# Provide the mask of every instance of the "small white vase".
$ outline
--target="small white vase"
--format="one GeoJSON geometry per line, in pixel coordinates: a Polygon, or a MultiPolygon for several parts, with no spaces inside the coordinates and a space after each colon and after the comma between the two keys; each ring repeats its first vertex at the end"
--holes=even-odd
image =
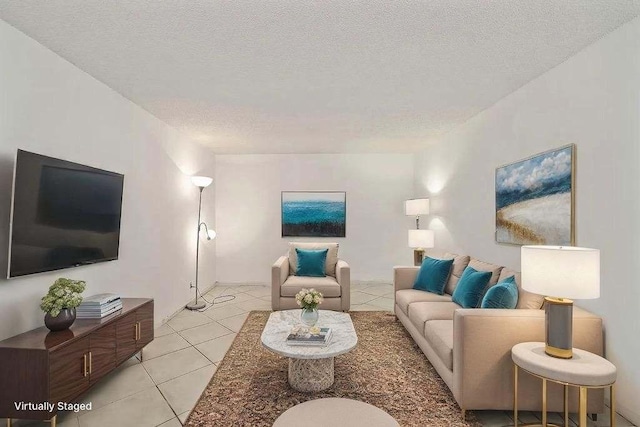
{"type": "Polygon", "coordinates": [[[317,308],[309,309],[311,308],[303,308],[301,312],[301,316],[300,316],[302,323],[309,327],[313,327],[317,322],[319,317],[319,314],[317,308]]]}

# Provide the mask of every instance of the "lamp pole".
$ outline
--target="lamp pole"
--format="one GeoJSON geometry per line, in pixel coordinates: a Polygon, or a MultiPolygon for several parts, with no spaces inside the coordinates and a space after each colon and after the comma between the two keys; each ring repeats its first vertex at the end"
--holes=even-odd
{"type": "Polygon", "coordinates": [[[199,197],[198,222],[196,237],[196,243],[197,241],[196,250],[195,277],[195,285],[196,293],[195,302],[187,305],[186,308],[190,310],[198,310],[203,308],[207,305],[203,302],[198,302],[198,296],[199,292],[198,285],[199,261],[200,230],[201,222],[201,215],[202,193],[205,187],[200,186],[199,189],[200,190],[199,197]]]}

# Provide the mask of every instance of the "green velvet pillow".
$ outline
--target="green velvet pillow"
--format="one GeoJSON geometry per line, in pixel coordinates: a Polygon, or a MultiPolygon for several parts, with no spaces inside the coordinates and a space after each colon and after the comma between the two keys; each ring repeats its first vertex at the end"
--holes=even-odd
{"type": "Polygon", "coordinates": [[[296,276],[321,277],[325,277],[325,266],[328,249],[318,250],[309,250],[296,248],[297,260],[297,267],[296,276]]]}
{"type": "Polygon", "coordinates": [[[427,257],[423,262],[414,283],[413,289],[421,290],[441,295],[443,294],[453,263],[453,259],[447,260],[443,260],[427,257]]]}
{"type": "Polygon", "coordinates": [[[491,277],[492,272],[478,271],[471,267],[466,267],[459,280],[452,296],[452,301],[458,304],[464,308],[475,308],[479,307],[486,287],[491,277]]]}
{"type": "Polygon", "coordinates": [[[510,277],[501,281],[487,291],[481,303],[481,308],[515,309],[518,302],[518,290],[514,275],[510,276],[510,277]]]}

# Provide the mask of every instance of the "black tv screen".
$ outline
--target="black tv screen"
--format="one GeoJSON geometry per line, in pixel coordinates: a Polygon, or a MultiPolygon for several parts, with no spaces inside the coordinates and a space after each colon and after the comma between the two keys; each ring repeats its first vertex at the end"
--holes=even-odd
{"type": "Polygon", "coordinates": [[[14,179],[8,277],[13,277],[118,259],[121,211],[124,175],[25,151],[18,149],[14,179]]]}

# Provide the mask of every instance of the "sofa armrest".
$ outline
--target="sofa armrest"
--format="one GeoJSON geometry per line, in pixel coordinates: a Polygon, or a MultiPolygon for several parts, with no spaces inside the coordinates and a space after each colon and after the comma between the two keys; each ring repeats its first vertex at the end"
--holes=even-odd
{"type": "Polygon", "coordinates": [[[399,290],[404,289],[411,289],[413,286],[420,267],[408,266],[395,266],[394,269],[393,279],[394,289],[394,293],[399,290]]]}
{"type": "Polygon", "coordinates": [[[280,297],[281,291],[280,289],[282,285],[286,280],[289,274],[289,260],[287,256],[282,256],[272,265],[272,310],[280,310],[280,297]]]}
{"type": "Polygon", "coordinates": [[[348,311],[350,308],[350,268],[347,262],[339,259],[336,265],[336,279],[341,288],[341,309],[344,311],[348,311]]]}
{"type": "MultiPolygon", "coordinates": [[[[517,343],[534,341],[545,342],[545,310],[529,309],[457,309],[454,314],[453,329],[453,394],[461,407],[467,409],[486,409],[507,410],[512,408],[513,400],[513,364],[511,356],[511,348],[517,343]]],[[[599,355],[603,355],[603,340],[602,319],[584,310],[574,307],[573,326],[573,346],[599,355]]],[[[524,410],[539,410],[541,406],[541,391],[539,379],[523,374],[519,382],[519,407],[524,410]]],[[[562,411],[562,387],[549,384],[549,411],[562,411]]],[[[603,394],[594,390],[589,393],[589,413],[602,413],[603,403],[603,394]]],[[[571,405],[577,408],[574,398],[571,405]]]]}

